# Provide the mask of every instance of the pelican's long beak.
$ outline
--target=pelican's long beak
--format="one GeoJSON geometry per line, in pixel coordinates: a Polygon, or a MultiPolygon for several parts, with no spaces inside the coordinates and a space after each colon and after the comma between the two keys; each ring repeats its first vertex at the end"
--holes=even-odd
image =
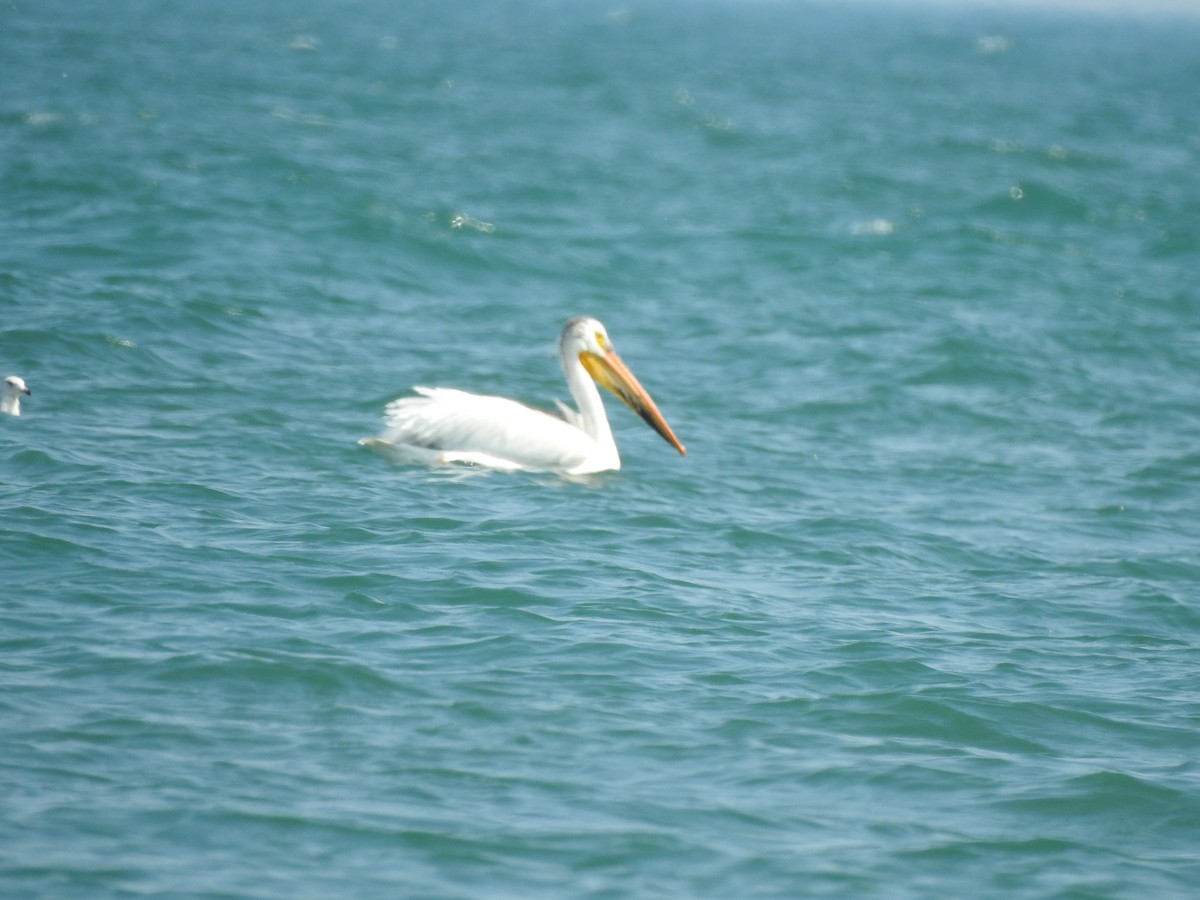
{"type": "Polygon", "coordinates": [[[686,450],[667,423],[651,397],[625,365],[616,352],[610,349],[602,357],[584,349],[579,355],[580,362],[595,381],[615,395],[646,422],[682,455],[686,455],[686,450]]]}

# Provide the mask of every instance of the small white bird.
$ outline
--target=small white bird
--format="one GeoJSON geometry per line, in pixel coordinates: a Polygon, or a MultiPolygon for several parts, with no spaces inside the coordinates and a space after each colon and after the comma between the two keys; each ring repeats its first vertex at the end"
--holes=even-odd
{"type": "Polygon", "coordinates": [[[559,403],[559,415],[539,410],[502,397],[478,395],[452,389],[416,387],[417,396],[395,400],[384,410],[387,427],[380,437],[360,440],[394,461],[432,465],[463,463],[508,470],[551,471],[572,476],[619,469],[620,459],[596,383],[612,392],[652,427],[683,456],[686,452],[651,398],[615,352],[603,324],[591,317],[578,317],[567,322],[559,341],[559,354],[571,393],[578,406],[578,411],[559,403]]]}
{"type": "Polygon", "coordinates": [[[31,391],[20,376],[12,375],[4,379],[2,390],[0,390],[0,413],[16,416],[20,416],[20,401],[21,395],[31,395],[31,391]]]}

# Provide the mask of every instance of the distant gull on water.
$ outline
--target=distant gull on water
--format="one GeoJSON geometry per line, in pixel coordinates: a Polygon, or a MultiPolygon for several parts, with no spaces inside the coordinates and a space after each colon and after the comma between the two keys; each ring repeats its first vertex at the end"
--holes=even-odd
{"type": "Polygon", "coordinates": [[[21,377],[14,375],[5,378],[0,396],[0,413],[16,416],[20,416],[20,399],[22,394],[31,395],[31,391],[21,377]]]}

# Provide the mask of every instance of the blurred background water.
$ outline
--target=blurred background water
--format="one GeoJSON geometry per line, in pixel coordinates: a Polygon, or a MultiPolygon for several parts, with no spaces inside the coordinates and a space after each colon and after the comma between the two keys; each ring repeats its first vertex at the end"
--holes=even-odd
{"type": "Polygon", "coordinates": [[[32,386],[21,417],[0,425],[0,892],[13,897],[1190,896],[1200,880],[1199,332],[1200,19],[1142,11],[662,0],[630,3],[529,1],[9,3],[0,8],[0,368],[32,386]],[[378,431],[383,404],[419,383],[498,393],[546,406],[567,394],[553,351],[563,320],[596,314],[690,450],[683,460],[618,404],[609,403],[625,467],[578,484],[549,476],[435,472],[391,466],[354,442],[378,431]]]}

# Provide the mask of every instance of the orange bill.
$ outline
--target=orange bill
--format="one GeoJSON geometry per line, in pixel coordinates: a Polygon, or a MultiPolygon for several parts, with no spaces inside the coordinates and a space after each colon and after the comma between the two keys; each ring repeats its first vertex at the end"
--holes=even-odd
{"type": "Polygon", "coordinates": [[[608,350],[603,357],[585,350],[579,354],[581,363],[595,381],[615,395],[646,422],[682,455],[686,455],[686,450],[667,423],[649,394],[625,365],[615,351],[608,350]]]}

